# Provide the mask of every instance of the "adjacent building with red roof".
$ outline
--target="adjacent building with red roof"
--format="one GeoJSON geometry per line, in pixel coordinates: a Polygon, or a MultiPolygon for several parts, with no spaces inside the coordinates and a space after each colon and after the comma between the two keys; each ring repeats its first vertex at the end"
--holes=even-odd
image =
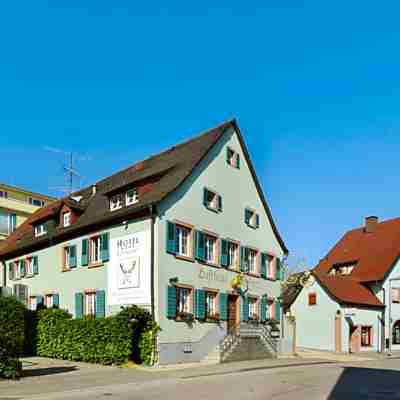
{"type": "Polygon", "coordinates": [[[285,308],[296,317],[297,344],[301,347],[343,352],[374,351],[382,351],[400,348],[400,265],[399,261],[400,245],[400,218],[379,222],[377,216],[366,217],[364,226],[348,231],[344,235],[312,271],[310,278],[300,289],[298,284],[295,291],[290,287],[287,292],[285,308]]]}

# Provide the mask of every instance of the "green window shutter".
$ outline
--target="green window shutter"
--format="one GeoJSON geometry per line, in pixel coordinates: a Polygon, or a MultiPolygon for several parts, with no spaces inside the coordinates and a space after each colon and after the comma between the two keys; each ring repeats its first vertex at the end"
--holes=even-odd
{"type": "Polygon", "coordinates": [[[275,303],[275,318],[279,323],[281,319],[281,307],[280,302],[276,300],[275,303]]]}
{"type": "Polygon", "coordinates": [[[248,226],[250,224],[251,214],[252,214],[250,210],[246,209],[245,210],[245,222],[248,226]]]}
{"type": "Polygon", "coordinates": [[[44,297],[40,295],[36,296],[37,307],[39,306],[43,306],[44,302],[44,297]]]}
{"type": "Polygon", "coordinates": [[[263,296],[261,297],[260,306],[260,316],[261,322],[265,322],[267,318],[267,300],[265,296],[263,296]]]}
{"type": "Polygon", "coordinates": [[[175,224],[171,223],[172,222],[167,221],[166,244],[166,250],[168,253],[175,254],[176,252],[176,228],[175,224]]]}
{"type": "Polygon", "coordinates": [[[267,277],[267,255],[265,253],[261,253],[261,269],[260,273],[262,278],[266,279],[267,277]]]}
{"type": "Polygon", "coordinates": [[[25,265],[25,261],[26,260],[22,259],[20,261],[20,274],[21,278],[25,277],[26,271],[25,265]]]}
{"type": "Polygon", "coordinates": [[[8,265],[9,276],[9,280],[14,280],[14,265],[11,261],[8,265]]]}
{"type": "Polygon", "coordinates": [[[59,294],[53,294],[53,306],[58,307],[59,307],[59,294]]]}
{"type": "Polygon", "coordinates": [[[282,262],[279,258],[276,259],[277,265],[277,279],[283,281],[284,281],[285,277],[284,276],[284,266],[282,262]]]}
{"type": "Polygon", "coordinates": [[[226,321],[228,318],[228,295],[225,293],[220,293],[219,296],[219,308],[220,320],[226,321]]]}
{"type": "Polygon", "coordinates": [[[204,233],[199,231],[195,231],[196,241],[196,258],[199,260],[203,261],[205,257],[205,237],[204,233]]]}
{"type": "Polygon", "coordinates": [[[69,251],[69,267],[71,268],[75,268],[77,265],[76,248],[75,244],[74,246],[70,246],[69,251]]]}
{"type": "Polygon", "coordinates": [[[195,292],[195,317],[200,320],[206,319],[205,318],[206,312],[205,305],[206,307],[205,300],[205,291],[201,289],[197,289],[195,292]]]}
{"type": "Polygon", "coordinates": [[[248,272],[249,268],[248,267],[248,252],[249,250],[245,247],[241,247],[241,261],[240,268],[241,272],[248,272]]]}
{"type": "Polygon", "coordinates": [[[105,316],[105,291],[103,290],[97,290],[96,293],[96,305],[95,303],[96,311],[96,318],[104,318],[105,316]]]}
{"type": "Polygon", "coordinates": [[[40,274],[39,273],[39,267],[38,260],[38,256],[34,256],[33,259],[33,273],[36,275],[40,274]]]}
{"type": "Polygon", "coordinates": [[[218,211],[221,212],[222,212],[223,208],[222,197],[221,195],[218,195],[218,211]]]}
{"type": "Polygon", "coordinates": [[[236,166],[239,170],[240,168],[240,157],[238,153],[236,155],[236,166]]]}
{"type": "Polygon", "coordinates": [[[249,318],[249,308],[248,301],[247,297],[243,296],[242,298],[241,296],[241,301],[242,305],[241,310],[241,318],[242,322],[247,322],[249,318]]]}
{"type": "Polygon", "coordinates": [[[228,147],[226,150],[226,161],[229,165],[230,163],[230,150],[228,147]]]}
{"type": "Polygon", "coordinates": [[[208,191],[205,187],[203,190],[203,205],[206,207],[210,206],[208,204],[208,191]]]}
{"type": "Polygon", "coordinates": [[[256,228],[259,228],[260,224],[260,218],[259,214],[256,214],[256,228]]]}
{"type": "Polygon", "coordinates": [[[167,286],[167,295],[166,310],[166,314],[167,318],[174,318],[176,317],[177,305],[177,298],[176,287],[172,286],[167,286]]]}
{"type": "Polygon", "coordinates": [[[101,236],[101,250],[100,255],[102,262],[106,262],[109,261],[110,258],[109,253],[109,233],[103,233],[101,236]]]}
{"type": "Polygon", "coordinates": [[[82,319],[83,315],[83,293],[75,293],[75,318],[78,319],[82,319]]]}
{"type": "Polygon", "coordinates": [[[221,239],[220,254],[220,262],[221,266],[226,267],[228,266],[228,241],[223,239],[221,239]]]}
{"type": "Polygon", "coordinates": [[[89,262],[89,255],[88,257],[89,249],[89,243],[88,239],[83,239],[82,242],[82,246],[81,265],[83,266],[87,266],[89,262]]]}

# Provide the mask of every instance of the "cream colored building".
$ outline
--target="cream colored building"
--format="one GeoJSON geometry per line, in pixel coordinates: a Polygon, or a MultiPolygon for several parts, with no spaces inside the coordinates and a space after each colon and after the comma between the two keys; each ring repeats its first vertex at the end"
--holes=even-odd
{"type": "Polygon", "coordinates": [[[25,221],[28,216],[40,208],[55,200],[54,198],[37,193],[31,192],[27,190],[0,183],[0,247],[2,240],[7,238],[15,229],[25,221]]]}

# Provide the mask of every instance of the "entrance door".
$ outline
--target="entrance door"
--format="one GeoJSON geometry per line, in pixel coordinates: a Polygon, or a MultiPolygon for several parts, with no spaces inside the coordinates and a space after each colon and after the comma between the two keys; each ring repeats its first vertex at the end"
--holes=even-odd
{"type": "Polygon", "coordinates": [[[360,351],[361,343],[361,327],[359,326],[353,326],[351,327],[350,328],[350,352],[352,353],[356,353],[360,351]]]}
{"type": "Polygon", "coordinates": [[[238,296],[236,295],[229,295],[228,298],[228,331],[231,331],[237,327],[238,321],[238,305],[237,307],[238,301],[238,296]]]}

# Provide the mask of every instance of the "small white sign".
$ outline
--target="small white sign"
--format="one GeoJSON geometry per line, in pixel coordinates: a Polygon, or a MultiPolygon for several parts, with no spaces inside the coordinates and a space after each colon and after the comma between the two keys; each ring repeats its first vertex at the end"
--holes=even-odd
{"type": "Polygon", "coordinates": [[[111,305],[121,305],[134,304],[147,305],[151,303],[150,274],[150,231],[143,231],[111,240],[110,245],[110,260],[108,272],[108,303],[111,305]]]}
{"type": "Polygon", "coordinates": [[[354,317],[356,314],[356,309],[352,308],[345,308],[344,311],[344,316],[347,317],[354,317]]]}

